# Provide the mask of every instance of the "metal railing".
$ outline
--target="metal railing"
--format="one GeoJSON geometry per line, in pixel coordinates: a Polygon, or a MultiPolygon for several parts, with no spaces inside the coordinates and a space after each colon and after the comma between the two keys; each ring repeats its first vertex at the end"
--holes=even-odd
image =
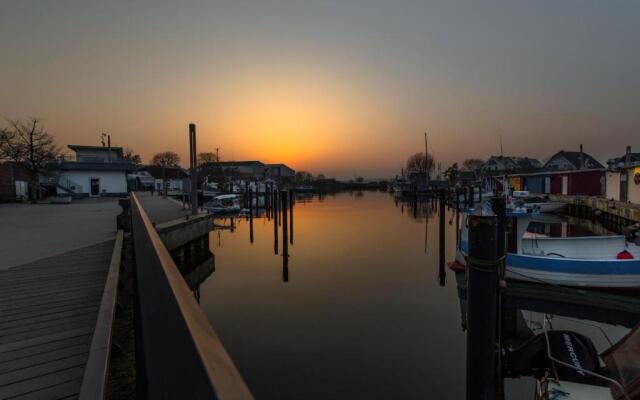
{"type": "Polygon", "coordinates": [[[138,365],[138,388],[142,399],[253,399],[252,395],[184,280],[136,196],[133,192],[131,198],[132,229],[135,261],[135,277],[137,293],[136,310],[136,361],[138,365]]]}

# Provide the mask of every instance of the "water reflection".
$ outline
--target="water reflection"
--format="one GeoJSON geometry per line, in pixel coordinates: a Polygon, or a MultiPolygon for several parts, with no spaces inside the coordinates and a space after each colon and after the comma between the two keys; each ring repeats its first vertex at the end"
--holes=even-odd
{"type": "Polygon", "coordinates": [[[210,242],[209,244],[210,235],[204,235],[172,251],[171,255],[173,259],[184,278],[188,286],[193,292],[198,302],[200,301],[200,285],[210,277],[215,270],[215,259],[214,255],[210,250],[210,242]]]}
{"type": "MultiPolygon", "coordinates": [[[[438,394],[447,398],[460,397],[460,368],[464,361],[464,335],[458,328],[458,304],[455,290],[446,287],[442,290],[430,290],[439,279],[438,210],[434,202],[420,202],[415,206],[418,219],[402,217],[388,193],[354,191],[320,196],[294,195],[293,210],[290,203],[273,202],[273,213],[249,220],[242,218],[236,221],[235,230],[212,231],[211,249],[216,255],[216,279],[207,280],[201,287],[201,305],[257,398],[423,398],[438,394]],[[431,360],[435,358],[445,360],[436,366],[431,360]],[[251,221],[253,225],[253,245],[250,241],[251,221]]],[[[445,255],[452,257],[455,232],[447,223],[445,255]]]]}

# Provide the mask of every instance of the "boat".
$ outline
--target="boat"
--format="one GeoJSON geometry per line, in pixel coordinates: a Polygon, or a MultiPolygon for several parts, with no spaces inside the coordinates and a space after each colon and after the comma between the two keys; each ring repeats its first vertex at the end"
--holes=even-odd
{"type": "MultiPolygon", "coordinates": [[[[503,361],[507,368],[507,374],[513,376],[532,376],[536,379],[535,400],[568,400],[573,399],[594,400],[637,399],[640,394],[640,378],[636,360],[640,343],[640,332],[637,326],[614,345],[604,331],[600,330],[602,336],[610,346],[600,353],[590,337],[572,330],[554,330],[551,322],[556,316],[545,314],[540,325],[542,331],[518,346],[505,348],[503,352],[503,361]]],[[[572,319],[562,319],[567,322],[593,327],[593,323],[572,319]]]]}
{"type": "Polygon", "coordinates": [[[236,214],[240,212],[241,208],[238,202],[238,195],[234,194],[224,194],[216,196],[210,201],[204,203],[202,207],[209,212],[215,215],[223,215],[236,214]]]}
{"type": "MultiPolygon", "coordinates": [[[[557,224],[553,227],[547,222],[536,222],[537,215],[530,213],[509,213],[507,218],[511,219],[506,260],[506,277],[509,279],[587,288],[640,289],[640,246],[627,240],[626,236],[609,234],[590,235],[577,229],[578,234],[573,235],[567,224],[557,224]]],[[[461,224],[455,262],[450,265],[451,269],[458,271],[465,269],[468,250],[468,222],[469,214],[464,213],[461,224]]]]}
{"type": "Polygon", "coordinates": [[[313,186],[309,185],[301,185],[295,187],[295,192],[300,193],[309,193],[314,192],[314,190],[313,186]]]}
{"type": "Polygon", "coordinates": [[[547,196],[533,196],[527,191],[514,191],[510,200],[508,203],[508,207],[512,209],[515,208],[524,208],[530,212],[549,213],[555,213],[563,211],[566,207],[566,203],[557,201],[553,201],[547,196]]]}

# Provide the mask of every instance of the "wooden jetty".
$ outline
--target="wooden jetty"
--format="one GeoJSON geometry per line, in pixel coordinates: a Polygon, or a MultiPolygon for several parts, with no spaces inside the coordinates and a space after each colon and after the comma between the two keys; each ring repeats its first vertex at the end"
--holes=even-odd
{"type": "Polygon", "coordinates": [[[99,398],[97,391],[103,391],[110,345],[111,324],[113,317],[115,294],[122,236],[121,231],[115,240],[111,240],[33,262],[0,272],[0,399],[47,399],[78,398],[82,389],[88,395],[84,398],[99,398]]]}

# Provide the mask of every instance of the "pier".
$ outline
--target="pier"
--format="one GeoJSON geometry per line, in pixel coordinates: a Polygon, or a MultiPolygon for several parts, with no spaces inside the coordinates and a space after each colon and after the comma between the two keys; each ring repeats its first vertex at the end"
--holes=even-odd
{"type": "Polygon", "coordinates": [[[560,195],[553,194],[548,196],[554,201],[559,201],[567,203],[570,208],[575,208],[575,214],[590,218],[597,218],[608,224],[614,224],[624,226],[640,222],[640,205],[632,203],[609,200],[602,197],[560,195]]]}
{"type": "MultiPolygon", "coordinates": [[[[82,390],[87,395],[83,398],[98,398],[96,391],[104,391],[110,345],[111,323],[113,319],[116,283],[122,244],[122,232],[115,231],[115,215],[118,208],[115,199],[107,201],[85,201],[66,209],[58,209],[59,213],[51,213],[51,206],[22,207],[22,214],[10,216],[8,220],[20,225],[13,233],[19,237],[37,234],[32,229],[40,228],[37,235],[42,239],[33,241],[34,255],[53,254],[18,266],[6,266],[0,273],[0,399],[78,398],[82,390]],[[65,225],[40,227],[32,217],[46,213],[49,221],[74,215],[65,225]],[[86,226],[73,230],[73,220],[84,221],[86,226]],[[112,238],[92,244],[85,243],[106,236],[112,238]],[[97,205],[104,212],[97,216],[92,212],[97,205]],[[19,218],[24,218],[26,222],[22,225],[19,218]],[[84,230],[91,231],[83,237],[84,230]],[[102,225],[109,220],[109,226],[102,225]]],[[[21,246],[3,253],[11,263],[31,256],[28,248],[21,246]],[[16,249],[22,249],[26,254],[16,253],[16,249]]]]}

